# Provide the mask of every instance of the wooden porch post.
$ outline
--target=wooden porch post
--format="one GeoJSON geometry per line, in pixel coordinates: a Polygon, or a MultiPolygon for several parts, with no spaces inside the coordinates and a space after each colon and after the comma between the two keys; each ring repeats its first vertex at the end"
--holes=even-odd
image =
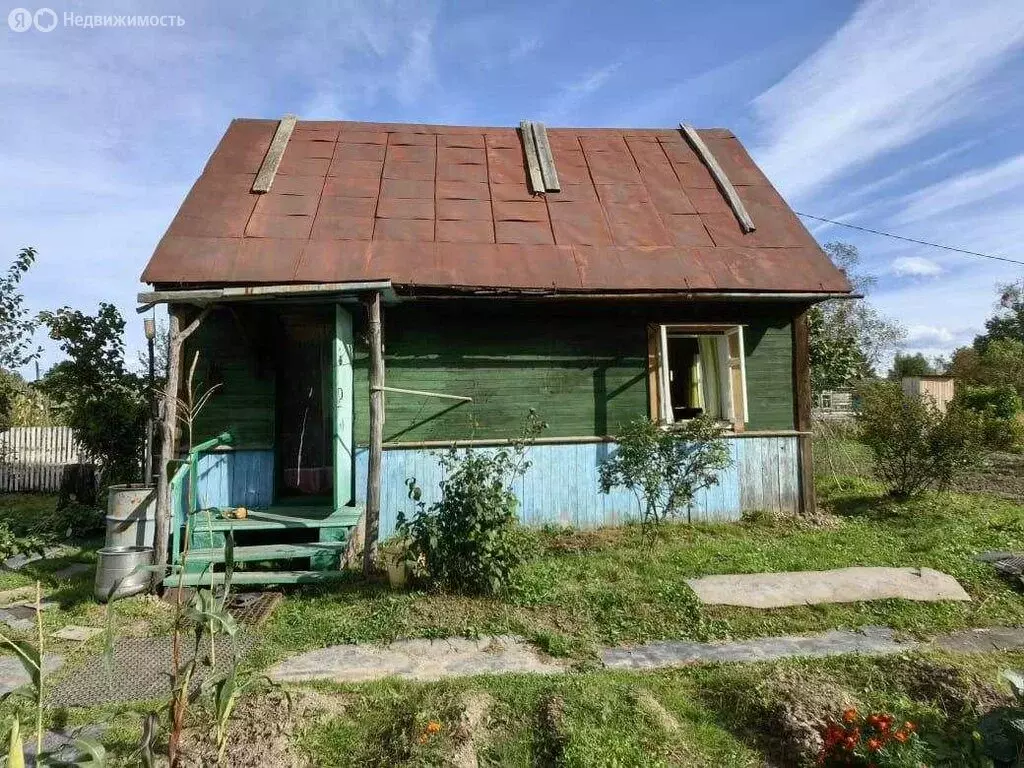
{"type": "MultiPolygon", "coordinates": [[[[811,416],[812,396],[811,387],[808,315],[806,309],[793,321],[793,358],[795,409],[795,426],[800,433],[810,433],[813,427],[811,416]]],[[[811,434],[801,434],[798,438],[798,462],[800,497],[800,513],[805,516],[813,515],[816,510],[816,500],[814,483],[813,440],[811,434]]]]}
{"type": "Polygon", "coordinates": [[[169,464],[177,455],[178,394],[180,386],[182,349],[185,341],[198,327],[209,312],[211,307],[205,307],[183,331],[180,327],[179,307],[169,304],[169,356],[167,378],[163,400],[162,447],[157,486],[157,504],[154,539],[156,569],[153,576],[153,588],[157,587],[165,575],[163,571],[167,564],[167,554],[171,513],[170,475],[169,464]]]}
{"type": "Polygon", "coordinates": [[[370,436],[365,521],[363,560],[364,575],[370,575],[375,567],[379,530],[380,500],[380,487],[384,417],[383,392],[385,370],[383,352],[381,318],[381,293],[375,292],[365,298],[368,320],[368,337],[370,352],[369,387],[370,415],[370,436]]]}

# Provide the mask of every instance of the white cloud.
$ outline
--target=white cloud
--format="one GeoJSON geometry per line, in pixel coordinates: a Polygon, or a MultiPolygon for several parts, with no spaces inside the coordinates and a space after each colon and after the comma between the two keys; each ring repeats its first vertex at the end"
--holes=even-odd
{"type": "Polygon", "coordinates": [[[895,259],[892,263],[890,270],[892,274],[903,277],[936,277],[943,273],[943,268],[935,261],[919,256],[906,256],[895,259]]]}
{"type": "Polygon", "coordinates": [[[954,332],[947,328],[927,325],[912,325],[907,330],[906,341],[908,345],[916,347],[943,347],[952,344],[957,336],[954,332]]]}
{"type": "Polygon", "coordinates": [[[896,218],[896,222],[907,223],[923,220],[980,203],[1012,191],[1024,191],[1024,152],[990,167],[975,170],[947,179],[927,187],[905,198],[905,208],[896,218]]]}
{"type": "Polygon", "coordinates": [[[1024,3],[1001,0],[916,0],[910,1],[868,0],[818,51],[754,101],[755,112],[764,124],[765,139],[754,154],[785,195],[800,200],[834,179],[887,152],[912,143],[924,136],[963,117],[983,98],[978,84],[1014,56],[1024,42],[1024,3]]]}
{"type": "Polygon", "coordinates": [[[604,87],[622,65],[622,61],[617,61],[589,71],[577,79],[562,86],[553,98],[549,100],[547,108],[543,112],[542,117],[545,122],[558,124],[570,119],[579,106],[591,96],[604,87]]]}

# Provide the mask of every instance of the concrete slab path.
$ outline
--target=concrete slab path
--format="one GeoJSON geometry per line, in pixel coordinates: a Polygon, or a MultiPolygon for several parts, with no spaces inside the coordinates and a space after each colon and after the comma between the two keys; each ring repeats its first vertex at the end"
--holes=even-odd
{"type": "Polygon", "coordinates": [[[601,654],[602,663],[608,668],[644,669],[726,662],[755,662],[797,657],[818,657],[852,653],[879,655],[896,653],[917,646],[914,642],[905,643],[897,640],[892,629],[881,627],[870,627],[859,631],[834,630],[819,635],[770,637],[743,641],[707,643],[680,641],[657,642],[630,647],[604,649],[601,654]]]}
{"type": "Polygon", "coordinates": [[[339,645],[315,650],[289,658],[269,670],[269,677],[276,682],[295,682],[313,680],[331,680],[335,682],[363,682],[392,676],[410,680],[433,681],[451,677],[508,673],[562,673],[569,667],[566,661],[545,656],[524,639],[510,636],[496,636],[479,639],[453,638],[436,640],[420,639],[398,641],[387,646],[359,645],[339,645]]]}
{"type": "Polygon", "coordinates": [[[686,581],[703,603],[766,609],[782,607],[831,603],[842,603],[899,598],[916,601],[970,601],[970,597],[954,578],[941,572],[925,568],[852,567],[825,571],[714,575],[686,581]]]}
{"type": "MultiPolygon", "coordinates": [[[[572,668],[568,661],[546,657],[521,637],[500,636],[480,639],[402,640],[386,646],[343,645],[314,650],[285,660],[269,670],[270,679],[282,683],[324,680],[348,683],[372,681],[388,677],[424,681],[484,674],[519,673],[562,673],[572,668]]],[[[750,663],[791,658],[827,657],[846,654],[887,655],[910,651],[942,650],[955,653],[975,653],[1024,649],[1024,628],[1000,627],[961,630],[925,641],[900,638],[888,627],[868,627],[857,630],[835,630],[815,635],[760,638],[750,640],[703,643],[684,641],[661,641],[641,645],[603,649],[600,654],[602,665],[608,669],[649,670],[713,663],[750,663]]]]}

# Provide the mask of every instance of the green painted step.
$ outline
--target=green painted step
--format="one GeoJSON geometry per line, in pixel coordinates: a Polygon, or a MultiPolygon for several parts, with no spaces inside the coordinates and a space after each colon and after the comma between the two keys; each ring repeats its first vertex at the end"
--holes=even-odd
{"type": "Polygon", "coordinates": [[[343,507],[337,510],[327,507],[313,507],[287,506],[264,509],[249,510],[247,518],[241,520],[225,519],[209,515],[205,510],[193,514],[191,520],[192,530],[196,532],[234,530],[263,530],[308,528],[336,528],[353,526],[357,524],[363,511],[362,507],[343,507]]]}
{"type": "MultiPolygon", "coordinates": [[[[329,582],[346,578],[345,571],[235,571],[232,576],[232,586],[279,584],[309,584],[329,582]]],[[[175,573],[165,578],[165,584],[174,587],[180,583],[184,586],[211,586],[211,580],[214,585],[223,585],[225,578],[225,573],[206,573],[186,573],[182,575],[175,573]]]]}
{"type": "MultiPolygon", "coordinates": [[[[233,561],[240,562],[303,558],[323,553],[343,553],[348,546],[346,542],[324,542],[322,543],[294,544],[278,544],[247,546],[235,546],[233,553],[233,561]]],[[[214,547],[212,548],[194,548],[189,551],[188,558],[190,562],[216,563],[225,562],[225,547],[214,547]]]]}

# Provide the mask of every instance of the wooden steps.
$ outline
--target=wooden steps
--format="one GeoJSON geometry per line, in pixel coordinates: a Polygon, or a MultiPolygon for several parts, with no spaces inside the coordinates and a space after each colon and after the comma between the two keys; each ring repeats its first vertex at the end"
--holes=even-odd
{"type": "MultiPolygon", "coordinates": [[[[283,560],[306,560],[295,564],[303,570],[259,570],[259,564],[252,570],[234,570],[232,585],[308,584],[334,580],[340,577],[339,569],[350,534],[362,515],[362,507],[343,507],[336,509],[328,504],[297,503],[290,501],[267,508],[250,509],[246,518],[238,520],[221,518],[217,509],[201,510],[191,515],[187,532],[191,541],[182,584],[190,586],[210,586],[224,583],[224,575],[214,570],[226,561],[225,543],[229,535],[234,538],[233,561],[255,563],[283,560]]],[[[178,584],[179,575],[176,571],[164,580],[167,585],[178,584]]]]}
{"type": "Polygon", "coordinates": [[[361,507],[344,507],[336,511],[329,507],[282,506],[265,509],[250,510],[246,519],[222,519],[205,510],[192,514],[191,527],[194,532],[199,533],[210,531],[278,530],[304,528],[312,529],[349,527],[357,524],[363,511],[361,507]]]}
{"type": "MultiPolygon", "coordinates": [[[[232,574],[231,587],[276,584],[312,584],[336,581],[346,578],[345,571],[332,570],[266,571],[236,571],[232,574]]],[[[173,573],[164,579],[164,584],[169,587],[176,587],[179,583],[184,586],[203,586],[208,587],[212,584],[216,586],[225,584],[225,573],[211,573],[207,571],[183,574],[173,573]]]]}
{"type": "MultiPolygon", "coordinates": [[[[305,544],[275,544],[248,546],[236,546],[233,551],[233,561],[238,562],[246,562],[308,558],[316,555],[327,554],[339,555],[346,550],[347,542],[316,542],[305,544]]],[[[190,563],[221,563],[226,561],[225,548],[220,547],[192,549],[187,556],[190,563]]]]}

